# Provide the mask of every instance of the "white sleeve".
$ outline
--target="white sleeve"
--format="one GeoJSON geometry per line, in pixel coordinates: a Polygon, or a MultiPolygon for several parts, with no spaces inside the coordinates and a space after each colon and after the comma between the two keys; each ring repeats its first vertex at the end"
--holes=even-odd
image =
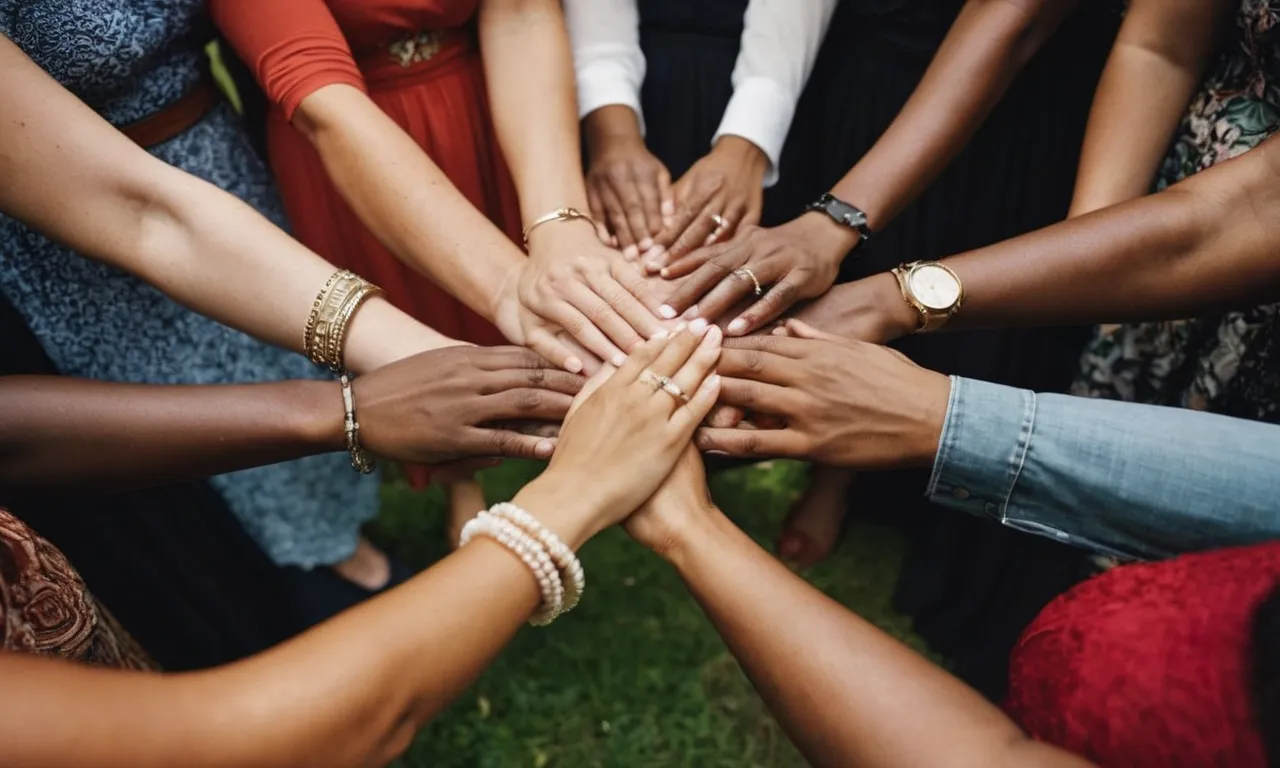
{"type": "Polygon", "coordinates": [[[732,76],[734,91],[713,141],[725,135],[733,135],[749,140],[761,149],[771,162],[766,174],[765,185],[770,186],[777,182],[779,159],[800,97],[813,66],[838,0],[750,0],[745,15],[740,51],[732,76]]]}
{"type": "Polygon", "coordinates": [[[646,65],[639,41],[639,15],[635,0],[564,0],[564,10],[572,47],[575,69],[579,114],[580,118],[603,106],[624,105],[635,111],[643,133],[644,123],[640,102],[640,90],[644,79],[646,65]]]}

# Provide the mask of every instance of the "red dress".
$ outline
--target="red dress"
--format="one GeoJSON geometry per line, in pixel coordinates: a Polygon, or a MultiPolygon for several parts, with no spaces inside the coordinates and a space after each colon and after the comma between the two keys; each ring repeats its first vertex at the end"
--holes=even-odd
{"type": "Polygon", "coordinates": [[[1267,765],[1250,696],[1253,621],[1258,608],[1280,581],[1280,541],[1262,545],[1187,556],[1168,561],[1116,568],[1075,588],[1046,607],[1024,634],[1013,652],[1007,712],[1031,735],[1107,766],[1167,768],[1214,766],[1249,768],[1267,765]]]}
{"type": "Polygon", "coordinates": [[[494,137],[481,62],[471,24],[480,0],[210,0],[210,10],[218,27],[257,77],[273,107],[267,123],[269,155],[296,238],[323,257],[380,285],[397,306],[444,334],[480,345],[506,343],[495,328],[426,278],[400,262],[365,228],[335,188],[310,142],[289,124],[302,99],[325,85],[345,84],[360,88],[418,144],[467,199],[513,238],[520,233],[519,209],[514,189],[494,137]]]}

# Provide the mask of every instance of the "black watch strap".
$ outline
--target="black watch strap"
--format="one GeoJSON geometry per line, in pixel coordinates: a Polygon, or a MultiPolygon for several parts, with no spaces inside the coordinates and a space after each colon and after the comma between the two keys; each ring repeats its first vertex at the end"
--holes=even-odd
{"type": "Polygon", "coordinates": [[[818,200],[807,206],[806,211],[812,211],[823,212],[833,219],[836,223],[857,231],[864,243],[871,239],[872,232],[868,225],[867,215],[862,210],[827,193],[822,195],[818,200]]]}

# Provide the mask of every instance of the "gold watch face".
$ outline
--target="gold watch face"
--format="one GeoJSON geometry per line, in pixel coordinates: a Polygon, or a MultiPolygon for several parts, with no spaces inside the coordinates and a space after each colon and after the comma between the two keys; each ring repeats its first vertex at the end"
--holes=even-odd
{"type": "Polygon", "coordinates": [[[951,310],[960,298],[961,288],[959,281],[949,270],[934,264],[925,264],[913,268],[908,277],[907,284],[912,296],[921,304],[930,310],[941,311],[951,310]]]}

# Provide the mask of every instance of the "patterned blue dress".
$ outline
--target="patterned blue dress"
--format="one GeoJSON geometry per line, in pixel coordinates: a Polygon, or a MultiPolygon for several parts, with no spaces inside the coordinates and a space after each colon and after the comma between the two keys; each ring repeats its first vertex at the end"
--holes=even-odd
{"type": "MultiPolygon", "coordinates": [[[[318,377],[323,374],[302,356],[270,347],[182,307],[135,278],[77,255],[13,220],[0,216],[0,293],[18,309],[57,367],[66,375],[127,382],[216,384],[318,377]]],[[[204,45],[213,37],[201,0],[0,0],[0,30],[53,76],[112,123],[121,126],[151,115],[181,97],[200,79],[205,64],[204,45]]],[[[248,532],[278,564],[308,567],[340,561],[352,553],[360,525],[377,512],[377,479],[353,473],[344,456],[334,454],[225,475],[210,480],[248,532]]],[[[282,208],[267,170],[253,150],[234,112],[224,104],[183,134],[152,149],[153,154],[238,196],[276,223],[284,225],[282,208]]]]}

